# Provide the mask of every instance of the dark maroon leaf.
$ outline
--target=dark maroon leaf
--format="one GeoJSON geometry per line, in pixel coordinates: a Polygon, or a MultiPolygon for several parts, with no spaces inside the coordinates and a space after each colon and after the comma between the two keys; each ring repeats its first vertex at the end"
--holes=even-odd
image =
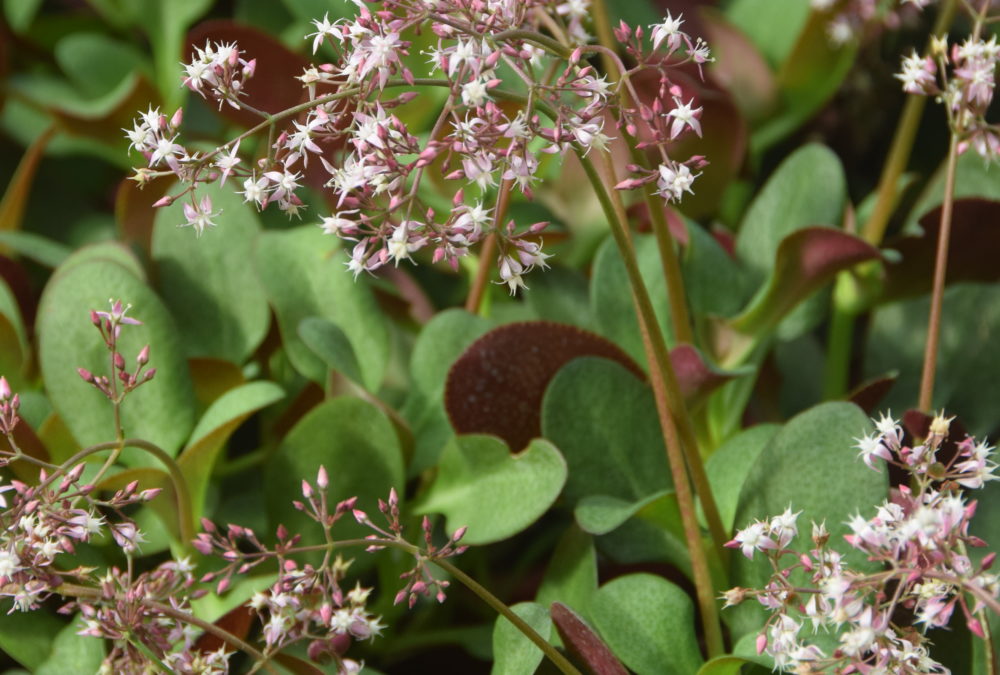
{"type": "Polygon", "coordinates": [[[600,638],[572,609],[562,603],[556,602],[551,605],[551,617],[563,642],[568,650],[590,675],[628,675],[628,672],[606,644],[600,638]]]}
{"type": "Polygon", "coordinates": [[[541,435],[540,410],[543,396],[548,383],[561,367],[573,359],[585,356],[603,357],[618,362],[638,377],[645,378],[642,370],[618,347],[603,337],[572,326],[542,321],[507,324],[489,332],[474,342],[452,366],[446,382],[445,406],[453,427],[459,434],[478,433],[492,434],[504,439],[515,453],[528,445],[531,439],[541,435]]]}
{"type": "Polygon", "coordinates": [[[828,227],[813,226],[797,230],[783,239],[776,253],[775,265],[764,291],[758,294],[744,312],[729,324],[739,332],[750,335],[773,328],[794,307],[831,280],[839,272],[861,262],[880,258],[880,251],[863,240],[840,230],[828,227]]]}
{"type": "Polygon", "coordinates": [[[671,350],[670,355],[671,361],[676,374],[681,393],[687,401],[689,409],[695,410],[705,401],[710,393],[730,380],[733,376],[716,371],[710,368],[696,348],[686,344],[681,344],[671,350]]]}
{"type": "MultiPolygon", "coordinates": [[[[990,282],[1000,281],[1000,267],[997,263],[997,252],[1000,248],[1000,202],[973,198],[956,200],[954,205],[949,248],[946,283],[967,281],[990,282]]],[[[919,222],[925,234],[901,237],[887,243],[885,247],[899,252],[900,258],[886,265],[886,279],[881,301],[890,301],[927,294],[931,290],[940,224],[941,207],[937,207],[923,216],[919,222]]]]}
{"type": "Polygon", "coordinates": [[[864,382],[847,395],[847,400],[857,405],[869,415],[874,415],[880,410],[878,406],[892,388],[897,379],[897,375],[887,375],[864,382]]]}

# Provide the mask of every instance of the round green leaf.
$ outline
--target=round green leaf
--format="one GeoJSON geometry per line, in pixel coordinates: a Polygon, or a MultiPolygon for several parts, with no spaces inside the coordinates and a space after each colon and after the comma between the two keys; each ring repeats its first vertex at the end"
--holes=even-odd
{"type": "Polygon", "coordinates": [[[605,495],[629,502],[633,502],[672,486],[653,396],[650,388],[618,364],[604,359],[582,358],[570,362],[551,381],[545,395],[542,411],[542,434],[559,447],[570,469],[564,495],[571,504],[589,495],[605,495]]]}
{"type": "MultiPolygon", "coordinates": [[[[359,497],[358,508],[377,515],[377,500],[386,498],[393,487],[402,492],[404,477],[403,459],[395,432],[389,419],[373,405],[354,397],[341,397],[323,402],[303,417],[287,435],[269,463],[264,478],[269,517],[273,525],[283,523],[293,532],[302,532],[307,539],[310,535],[322,536],[314,522],[292,506],[292,500],[302,500],[301,484],[304,479],[315,485],[318,468],[324,465],[329,475],[328,499],[333,503],[355,496],[359,497]]],[[[370,530],[364,529],[352,522],[345,521],[337,525],[339,538],[369,534],[370,530]]]]}
{"type": "Polygon", "coordinates": [[[246,261],[252,259],[254,240],[261,227],[256,212],[235,193],[232,185],[220,187],[213,184],[199,188],[196,198],[211,197],[213,211],[222,211],[215,219],[217,227],[208,229],[200,238],[189,228],[180,227],[186,220],[182,212],[188,198],[179,199],[170,206],[157,210],[152,241],[152,256],[157,265],[157,278],[161,295],[183,331],[184,348],[187,356],[219,358],[240,364],[256,349],[266,334],[271,318],[265,294],[253,269],[246,261]]]}
{"type": "Polygon", "coordinates": [[[702,662],[694,629],[694,610],[689,596],[678,587],[662,578],[647,574],[633,574],[615,579],[599,588],[592,601],[591,612],[593,623],[607,643],[624,664],[640,675],[688,675],[697,671],[702,662]]]}
{"type": "Polygon", "coordinates": [[[770,424],[763,424],[749,428],[723,443],[706,462],[705,469],[709,482],[723,525],[728,531],[732,530],[738,502],[744,481],[761,453],[774,437],[781,426],[770,424]]]}
{"type": "Polygon", "coordinates": [[[521,453],[512,455],[504,442],[492,436],[469,435],[454,438],[445,449],[439,461],[437,478],[417,507],[419,512],[439,512],[447,516],[447,530],[452,531],[464,526],[469,528],[462,543],[474,545],[499,541],[524,530],[546,512],[558,496],[566,480],[566,462],[553,444],[537,438],[521,453]]]}
{"type": "MultiPolygon", "coordinates": [[[[109,355],[100,335],[89,319],[89,311],[109,309],[108,298],[114,298],[133,305],[130,315],[142,321],[142,325],[122,327],[119,348],[131,369],[142,346],[150,345],[150,366],[156,368],[156,377],[129,394],[121,407],[122,424],[126,436],[143,438],[158,445],[170,454],[175,454],[188,436],[194,421],[194,405],[187,365],[182,355],[178,331],[170,314],[150,288],[125,268],[115,263],[101,260],[72,264],[72,260],[50,280],[41,299],[37,322],[40,364],[49,398],[54,408],[82,447],[114,439],[113,408],[105,396],[81,379],[76,369],[82,367],[96,374],[108,373],[109,355]]],[[[141,452],[126,450],[126,461],[141,465],[160,466],[141,452]]]]}
{"type": "Polygon", "coordinates": [[[258,238],[256,254],[257,271],[277,316],[284,347],[293,366],[300,372],[316,382],[325,382],[327,367],[325,362],[304,344],[297,330],[303,319],[314,316],[326,319],[337,325],[347,337],[356,355],[365,387],[371,391],[378,390],[389,358],[389,336],[387,326],[365,277],[354,278],[342,265],[337,241],[314,226],[304,226],[281,232],[266,232],[258,238]]]}
{"type": "Polygon", "coordinates": [[[52,652],[55,638],[67,624],[45,609],[28,612],[10,612],[12,603],[8,598],[0,606],[0,648],[5,654],[33,672],[43,664],[52,652]]]}
{"type": "Polygon", "coordinates": [[[668,493],[661,491],[634,502],[627,501],[605,495],[593,495],[582,498],[578,503],[574,511],[575,518],[580,527],[586,532],[596,535],[603,535],[616,529],[640,510],[668,493]]]}
{"type": "MultiPolygon", "coordinates": [[[[887,497],[887,472],[874,472],[857,458],[854,439],[868,432],[872,424],[862,410],[851,403],[833,402],[814,407],[794,417],[765,446],[744,482],[733,528],[742,529],[755,519],[765,519],[781,513],[787,508],[802,512],[798,519],[799,536],[789,545],[797,550],[809,550],[811,523],[825,521],[833,542],[839,542],[849,531],[845,523],[856,513],[871,514],[887,497]]],[[[737,553],[733,557],[732,584],[750,588],[763,587],[770,575],[771,567],[761,554],[750,560],[737,553]]],[[[757,631],[768,615],[763,609],[748,602],[727,611],[735,637],[757,631]]],[[[845,544],[845,559],[851,564],[864,565],[864,558],[851,552],[845,544]]]]}
{"type": "Polygon", "coordinates": [[[535,600],[547,608],[554,602],[560,602],[576,610],[585,616],[589,616],[588,611],[590,599],[597,589],[598,574],[596,553],[592,536],[577,527],[569,527],[556,545],[535,600]]]}
{"type": "MultiPolygon", "coordinates": [[[[544,655],[540,649],[509,621],[502,616],[498,616],[493,630],[493,648],[494,660],[491,675],[523,675],[535,672],[544,655]]],[[[526,602],[511,606],[511,610],[527,623],[545,639],[550,639],[552,624],[549,614],[545,607],[536,603],[526,602]]]]}
{"type": "Polygon", "coordinates": [[[104,641],[91,636],[77,635],[81,627],[80,622],[74,621],[61,629],[54,639],[50,656],[34,671],[36,675],[61,675],[72,672],[81,673],[99,672],[105,653],[104,641]]]}

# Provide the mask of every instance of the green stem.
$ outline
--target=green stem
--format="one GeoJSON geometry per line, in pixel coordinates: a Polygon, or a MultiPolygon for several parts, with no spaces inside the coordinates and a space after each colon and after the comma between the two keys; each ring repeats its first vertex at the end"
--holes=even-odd
{"type": "MultiPolygon", "coordinates": [[[[627,271],[650,369],[650,377],[655,397],[660,424],[664,437],[668,459],[691,561],[698,603],[700,610],[709,657],[723,653],[724,649],[711,575],[697,520],[694,498],[685,465],[685,457],[675,421],[669,406],[666,381],[673,373],[665,341],[659,328],[653,307],[639,269],[626,224],[619,214],[614,201],[594,164],[581,150],[577,148],[577,154],[607,217],[627,271]]],[[[697,455],[697,447],[689,448],[697,455]]]]}
{"type": "Polygon", "coordinates": [[[537,646],[541,649],[547,658],[563,673],[570,675],[581,675],[580,671],[563,655],[529,625],[487,589],[457,567],[446,560],[442,559],[428,558],[432,562],[450,574],[474,593],[484,602],[508,620],[537,646]]]}
{"type": "Polygon", "coordinates": [[[944,201],[942,205],[929,319],[927,340],[925,348],[918,406],[921,411],[929,412],[931,407],[936,368],[943,300],[954,198],[955,179],[958,155],[958,140],[957,133],[952,131],[947,162],[944,201]]]}

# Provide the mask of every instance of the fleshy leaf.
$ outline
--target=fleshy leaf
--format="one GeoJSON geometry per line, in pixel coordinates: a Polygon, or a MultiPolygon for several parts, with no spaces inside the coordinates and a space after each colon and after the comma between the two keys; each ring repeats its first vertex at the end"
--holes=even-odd
{"type": "Polygon", "coordinates": [[[667,491],[661,491],[634,502],[627,501],[605,495],[591,495],[583,498],[578,502],[574,511],[575,518],[580,527],[586,532],[596,535],[603,535],[616,529],[645,506],[667,494],[667,491]]]}
{"type": "MultiPolygon", "coordinates": [[[[0,231],[7,232],[20,230],[24,212],[33,183],[38,165],[42,158],[50,141],[56,130],[54,126],[49,128],[34,140],[19,162],[14,174],[10,179],[0,202],[0,231]]],[[[0,253],[7,254],[7,245],[0,241],[0,253]]]]}
{"type": "Polygon", "coordinates": [[[578,661],[582,662],[587,671],[594,675],[627,675],[628,672],[610,649],[576,612],[562,603],[556,602],[551,605],[552,620],[563,642],[578,661]]]}
{"type": "Polygon", "coordinates": [[[81,626],[77,621],[73,621],[57,632],[52,644],[52,650],[48,658],[33,671],[37,675],[63,675],[70,672],[99,672],[105,655],[104,645],[102,641],[89,636],[78,635],[81,626]]]}
{"type": "Polygon", "coordinates": [[[745,480],[758,458],[780,429],[780,425],[762,424],[747,429],[726,441],[713,453],[706,463],[705,468],[711,489],[716,501],[723,527],[728,531],[732,530],[739,498],[745,480]]]}
{"type": "Polygon", "coordinates": [[[731,325],[744,334],[754,334],[773,329],[789,312],[831,280],[837,273],[863,261],[878,259],[881,255],[877,249],[861,239],[836,229],[824,227],[806,227],[789,234],[778,247],[768,283],[761,289],[744,312],[732,320],[731,325]]]}
{"type": "MultiPolygon", "coordinates": [[[[833,542],[839,542],[848,530],[846,523],[855,513],[870,514],[887,497],[887,474],[873,471],[857,458],[856,439],[871,430],[871,422],[861,410],[852,404],[836,402],[820,404],[794,417],[767,443],[744,481],[736,513],[734,529],[740,530],[756,519],[764,519],[780,514],[788,508],[801,513],[798,518],[799,537],[789,546],[797,550],[809,550],[810,523],[825,521],[833,542]]],[[[738,552],[733,557],[731,583],[749,588],[763,588],[772,569],[759,553],[752,562],[738,552]]],[[[748,602],[727,610],[734,638],[758,630],[768,615],[763,609],[748,602]]],[[[850,552],[845,544],[845,559],[856,565],[865,566],[864,558],[850,552]]]]}
{"type": "MultiPolygon", "coordinates": [[[[42,296],[37,322],[40,364],[47,392],[54,408],[83,447],[115,438],[112,407],[104,396],[80,377],[76,368],[83,367],[96,374],[106,374],[109,360],[106,348],[88,314],[91,309],[107,310],[109,297],[133,304],[131,315],[142,321],[142,325],[123,327],[118,347],[129,364],[146,344],[150,345],[151,364],[157,371],[155,378],[132,392],[121,406],[122,424],[127,435],[146,439],[158,445],[170,454],[175,454],[192,429],[194,413],[190,379],[181,352],[178,331],[169,313],[154,293],[128,270],[113,262],[96,260],[72,265],[73,258],[51,278],[42,296]]],[[[154,466],[145,454],[126,450],[124,459],[133,458],[144,466],[154,466]]]]}
{"type": "Polygon", "coordinates": [[[299,323],[298,334],[304,344],[326,363],[328,367],[343,375],[352,381],[363,386],[360,370],[354,351],[345,333],[334,323],[319,317],[307,317],[299,323]]]}
{"type": "Polygon", "coordinates": [[[277,316],[284,347],[293,366],[301,373],[316,382],[325,383],[327,368],[325,363],[304,344],[298,334],[299,323],[307,317],[316,316],[332,321],[347,335],[357,357],[365,387],[371,391],[378,390],[389,358],[389,337],[385,320],[378,308],[367,279],[363,277],[356,279],[344,268],[336,239],[326,235],[317,227],[310,225],[279,232],[265,232],[258,239],[256,255],[258,273],[277,316]]]}
{"type": "Polygon", "coordinates": [[[438,474],[432,486],[415,507],[420,513],[437,512],[446,515],[448,532],[463,526],[469,528],[462,542],[473,545],[495,542],[510,537],[525,529],[545,513],[558,496],[566,480],[566,462],[553,444],[541,439],[534,440],[521,453],[511,454],[504,441],[488,436],[471,435],[455,437],[445,449],[438,464],[438,474]]]}
{"type": "Polygon", "coordinates": [[[35,672],[49,657],[53,650],[53,643],[65,623],[53,614],[43,610],[9,613],[13,601],[5,598],[0,605],[0,648],[5,654],[19,663],[31,672],[35,672]]]}
{"type": "Polygon", "coordinates": [[[283,398],[285,393],[276,384],[266,381],[258,381],[246,384],[229,391],[216,400],[199,421],[191,435],[191,441],[178,458],[178,463],[187,481],[192,501],[192,511],[196,520],[203,515],[205,497],[214,464],[229,437],[251,414],[283,398]]]}
{"type": "Polygon", "coordinates": [[[157,266],[157,280],[161,296],[182,329],[186,356],[219,358],[242,364],[264,338],[270,322],[270,314],[265,294],[251,265],[246,264],[253,256],[254,239],[260,228],[256,212],[233,191],[233,186],[212,185],[199,187],[196,199],[211,198],[213,211],[221,212],[214,220],[218,227],[207,229],[200,238],[190,228],[178,227],[187,220],[182,212],[188,197],[176,200],[171,206],[158,209],[153,233],[152,256],[157,266]]]}
{"type": "Polygon", "coordinates": [[[31,232],[17,231],[0,231],[0,245],[21,256],[49,268],[56,268],[69,257],[72,251],[69,247],[59,242],[31,232]]]}
{"type": "MultiPolygon", "coordinates": [[[[494,660],[491,675],[520,675],[534,672],[544,656],[541,650],[503,616],[498,616],[493,629],[493,648],[494,660]]],[[[544,606],[530,601],[511,606],[511,610],[527,623],[544,638],[548,639],[551,633],[552,622],[544,606]]]]}
{"type": "Polygon", "coordinates": [[[705,360],[697,348],[687,344],[680,344],[670,350],[670,360],[676,375],[681,395],[686,399],[688,410],[694,411],[704,404],[709,395],[715,390],[734,378],[736,374],[722,372],[710,366],[705,360]]]}
{"type": "Polygon", "coordinates": [[[571,506],[587,495],[607,495],[630,503],[672,486],[651,388],[618,364],[603,359],[585,358],[568,363],[552,380],[542,403],[542,434],[559,447],[569,467],[569,477],[563,494],[571,506]]]}
{"type": "Polygon", "coordinates": [[[640,378],[643,372],[615,345],[602,337],[575,327],[548,322],[525,322],[504,325],[491,331],[474,342],[452,366],[448,376],[444,403],[456,433],[486,433],[502,437],[514,451],[525,447],[531,439],[541,435],[541,406],[546,387],[562,366],[580,356],[594,356],[616,361],[640,378]]]}
{"type": "MultiPolygon", "coordinates": [[[[292,500],[302,500],[301,485],[304,479],[314,484],[320,465],[325,466],[329,476],[328,498],[331,504],[355,496],[359,497],[357,507],[377,516],[377,500],[386,498],[391,487],[402,491],[404,476],[403,461],[396,434],[389,419],[373,405],[354,397],[339,397],[325,402],[311,410],[286,436],[268,464],[265,476],[265,490],[271,525],[283,523],[293,532],[302,532],[305,537],[322,535],[314,522],[293,507],[292,500]]],[[[366,536],[370,531],[347,520],[337,526],[343,529],[342,537],[366,536]]]]}
{"type": "Polygon", "coordinates": [[[594,624],[606,642],[626,666],[639,675],[687,675],[697,671],[702,662],[694,629],[694,609],[690,598],[686,592],[663,578],[647,574],[633,574],[612,580],[601,587],[594,596],[591,609],[594,624]],[[665,640],[664,635],[669,635],[671,640],[665,640]]]}

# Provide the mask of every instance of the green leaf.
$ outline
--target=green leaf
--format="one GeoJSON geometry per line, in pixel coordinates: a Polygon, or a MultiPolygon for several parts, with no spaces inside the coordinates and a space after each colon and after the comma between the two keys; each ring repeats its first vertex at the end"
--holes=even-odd
{"type": "MultiPolygon", "coordinates": [[[[834,402],[814,407],[794,417],[766,445],[748,474],[741,492],[734,526],[738,531],[755,519],[765,519],[781,513],[787,508],[802,514],[798,517],[799,535],[789,546],[796,550],[808,550],[810,546],[810,523],[825,521],[833,542],[839,542],[849,530],[845,523],[855,513],[870,514],[887,497],[887,474],[873,471],[857,458],[854,439],[871,430],[871,423],[863,412],[854,404],[834,402]]],[[[739,554],[733,556],[732,584],[750,588],[762,588],[771,574],[770,565],[759,554],[752,561],[739,554]]],[[[727,610],[733,634],[736,638],[758,630],[768,614],[752,602],[727,610]]],[[[844,560],[863,567],[864,557],[848,551],[844,560]]]]}
{"type": "MultiPolygon", "coordinates": [[[[597,331],[619,345],[637,363],[645,365],[646,360],[626,269],[613,238],[608,237],[599,249],[594,261],[591,285],[591,305],[597,331]]],[[[662,330],[669,346],[674,342],[669,317],[669,304],[665,280],[655,240],[652,235],[640,235],[633,238],[637,260],[662,330]]]]}
{"type": "Polygon", "coordinates": [[[768,277],[774,263],[780,243],[792,232],[811,225],[834,225],[839,223],[846,196],[846,181],[840,161],[832,151],[820,144],[809,144],[795,151],[776,169],[749,208],[739,230],[736,245],[737,257],[745,264],[750,276],[759,283],[768,277]]]}
{"type": "MultiPolygon", "coordinates": [[[[993,165],[974,152],[967,152],[959,156],[956,171],[954,194],[956,200],[969,197],[980,197],[992,200],[1000,200],[1000,186],[993,165]]],[[[945,187],[946,161],[942,161],[939,169],[933,176],[910,211],[906,223],[903,228],[904,233],[920,233],[919,220],[927,213],[942,204],[945,187]]]]}
{"type": "Polygon", "coordinates": [[[549,607],[554,602],[560,602],[572,608],[587,617],[590,600],[597,588],[598,577],[597,558],[592,536],[577,527],[569,527],[557,543],[536,596],[536,601],[544,606],[549,607]]]}
{"type": "Polygon", "coordinates": [[[158,286],[164,301],[183,330],[182,335],[186,356],[220,358],[241,365],[263,340],[269,327],[270,315],[266,297],[256,274],[247,261],[252,259],[254,241],[261,228],[256,212],[230,188],[213,184],[199,188],[197,198],[211,197],[213,211],[222,211],[215,219],[218,227],[208,229],[200,238],[189,228],[178,227],[187,220],[182,213],[187,198],[177,199],[171,206],[157,209],[152,240],[152,257],[157,266],[158,286]]]}
{"type": "Polygon", "coordinates": [[[409,469],[409,475],[414,476],[435,465],[448,440],[454,435],[443,406],[444,388],[449,368],[473,342],[492,328],[493,322],[460,309],[450,309],[438,314],[423,327],[414,345],[410,361],[411,389],[401,413],[409,421],[414,432],[415,442],[414,454],[409,469]]]}
{"type": "Polygon", "coordinates": [[[54,639],[51,654],[35,671],[35,675],[63,675],[70,672],[83,673],[95,673],[99,671],[105,655],[104,641],[96,637],[76,635],[81,628],[78,621],[73,621],[60,630],[54,639]]]}
{"type": "Polygon", "coordinates": [[[586,532],[596,535],[602,535],[615,530],[644,507],[666,495],[668,491],[660,491],[637,501],[627,501],[605,495],[593,495],[582,498],[577,504],[574,513],[575,518],[580,527],[586,532]]]}
{"type": "Polygon", "coordinates": [[[761,52],[772,66],[776,68],[782,64],[794,48],[796,41],[807,21],[810,11],[809,5],[798,0],[772,0],[762,3],[757,0],[733,0],[726,8],[726,16],[732,23],[740,28],[761,52]]]}
{"type": "MultiPolygon", "coordinates": [[[[997,426],[996,401],[1000,399],[1000,359],[995,358],[997,344],[1000,340],[1000,284],[963,284],[952,285],[945,290],[932,409],[958,413],[971,435],[982,436],[994,432],[997,426]]],[[[900,412],[914,405],[918,394],[927,333],[928,297],[922,297],[881,306],[876,311],[870,325],[864,363],[866,376],[898,371],[898,379],[881,405],[900,412]]]]}
{"type": "Polygon", "coordinates": [[[61,243],[35,233],[19,231],[0,231],[0,245],[8,247],[18,254],[48,268],[56,268],[66,260],[72,252],[70,248],[61,243]]]}
{"type": "Polygon", "coordinates": [[[762,424],[747,429],[728,440],[715,450],[706,463],[705,469],[723,526],[728,531],[732,531],[739,498],[745,479],[761,454],[780,429],[780,425],[770,424],[762,424]]]}
{"type": "Polygon", "coordinates": [[[27,30],[36,16],[39,8],[42,4],[42,0],[4,0],[3,7],[5,17],[12,30],[17,33],[22,33],[27,30]]]}
{"type": "MultiPolygon", "coordinates": [[[[535,672],[544,655],[540,649],[509,621],[504,616],[498,616],[493,631],[493,646],[494,662],[491,671],[492,675],[522,675],[535,672]]],[[[527,623],[546,640],[551,637],[552,623],[548,612],[544,606],[530,601],[511,606],[511,610],[527,623]]]]}
{"type": "Polygon", "coordinates": [[[356,355],[365,387],[370,391],[377,390],[382,380],[389,357],[388,329],[365,276],[356,279],[344,268],[336,241],[314,226],[304,226],[281,232],[266,232],[259,237],[256,252],[257,271],[277,316],[284,347],[293,366],[302,374],[317,382],[326,382],[326,364],[303,343],[298,333],[299,324],[307,317],[317,316],[333,322],[345,333],[356,355]]]}
{"type": "Polygon", "coordinates": [[[118,264],[138,279],[145,282],[147,279],[145,270],[136,255],[126,246],[118,242],[109,241],[88,245],[74,251],[58,268],[58,272],[66,273],[75,266],[97,261],[104,261],[118,264]]]}
{"type": "Polygon", "coordinates": [[[135,16],[141,20],[145,19],[144,24],[152,46],[158,87],[164,98],[169,104],[176,106],[182,99],[181,89],[178,84],[182,72],[180,63],[187,60],[187,54],[182,54],[185,32],[191,24],[211,7],[211,0],[172,0],[169,2],[157,3],[150,7],[147,3],[141,2],[135,4],[135,16]]]}
{"type": "Polygon", "coordinates": [[[663,578],[647,574],[632,574],[615,579],[599,588],[591,603],[593,623],[607,643],[624,664],[639,675],[686,675],[696,672],[702,663],[694,628],[694,615],[693,606],[688,594],[663,578]]]}
{"type": "Polygon", "coordinates": [[[682,270],[687,293],[692,310],[702,315],[730,316],[739,312],[753,293],[753,285],[742,268],[722,247],[711,234],[699,225],[689,222],[687,226],[690,240],[682,259],[682,270]]]}
{"type": "Polygon", "coordinates": [[[30,612],[19,612],[9,613],[11,602],[5,599],[0,605],[0,648],[7,655],[32,672],[36,671],[50,656],[56,636],[67,624],[44,609],[30,612]]]}
{"type": "MultiPolygon", "coordinates": [[[[331,504],[355,496],[359,497],[357,508],[377,514],[377,499],[386,497],[393,486],[401,493],[404,486],[404,471],[402,455],[394,429],[386,416],[373,405],[354,397],[339,397],[325,402],[311,410],[287,435],[269,463],[264,479],[268,511],[272,525],[283,523],[293,532],[302,532],[305,537],[322,535],[315,523],[292,506],[292,501],[302,499],[301,484],[304,479],[314,484],[320,466],[325,466],[329,477],[328,498],[331,504]]],[[[337,525],[343,530],[337,537],[365,536],[371,531],[346,521],[337,525]]]]}
{"type": "Polygon", "coordinates": [[[345,333],[335,324],[327,320],[317,317],[308,317],[299,324],[298,333],[304,344],[323,360],[329,368],[340,373],[355,383],[363,386],[360,370],[355,353],[345,333]]]}
{"type": "Polygon", "coordinates": [[[744,664],[749,662],[742,657],[731,655],[727,655],[714,658],[703,664],[696,675],[739,675],[744,664]]]}
{"type": "Polygon", "coordinates": [[[139,53],[129,45],[116,41],[101,33],[71,32],[56,44],[54,54],[59,65],[79,91],[89,99],[100,98],[113,91],[137,69],[144,64],[139,53]]]}
{"type": "Polygon", "coordinates": [[[191,435],[191,440],[178,459],[178,463],[187,481],[192,501],[192,511],[197,521],[203,514],[205,497],[214,465],[219,453],[232,433],[253,413],[274,403],[284,397],[284,391],[274,383],[266,381],[257,381],[240,386],[225,393],[211,405],[199,421],[191,435]]]}
{"type": "Polygon", "coordinates": [[[437,512],[446,515],[448,532],[464,526],[469,529],[462,542],[473,545],[495,542],[517,534],[536,521],[554,502],[566,481],[566,462],[553,444],[541,439],[534,439],[520,454],[511,454],[505,443],[492,436],[469,435],[454,438],[443,451],[438,467],[438,475],[431,487],[415,507],[420,513],[437,512]]]}
{"type": "Polygon", "coordinates": [[[533,309],[538,319],[573,325],[592,330],[593,323],[592,310],[590,305],[588,280],[578,271],[559,265],[554,265],[543,274],[532,276],[530,292],[524,295],[525,302],[533,309]]]}
{"type": "MultiPolygon", "coordinates": [[[[146,344],[150,346],[151,366],[157,369],[156,377],[127,396],[121,407],[121,420],[126,436],[146,438],[173,456],[187,438],[194,421],[194,404],[187,367],[182,355],[178,332],[169,313],[152,291],[129,271],[116,263],[98,260],[72,265],[72,259],[51,278],[42,296],[38,312],[39,358],[47,392],[54,408],[82,447],[113,439],[115,431],[111,404],[101,393],[81,379],[77,372],[79,366],[97,374],[107,374],[109,362],[108,351],[88,316],[92,309],[107,310],[109,298],[121,299],[135,308],[129,315],[142,321],[142,325],[122,327],[119,348],[131,368],[135,357],[146,344]]],[[[140,451],[126,450],[125,458],[134,457],[141,466],[159,466],[141,452],[142,460],[131,454],[140,451]]]]}
{"type": "Polygon", "coordinates": [[[542,414],[543,435],[559,447],[570,469],[564,495],[571,506],[588,495],[604,495],[632,502],[671,487],[671,480],[651,389],[618,364],[602,359],[584,358],[570,362],[551,381],[543,401],[542,414]]]}

